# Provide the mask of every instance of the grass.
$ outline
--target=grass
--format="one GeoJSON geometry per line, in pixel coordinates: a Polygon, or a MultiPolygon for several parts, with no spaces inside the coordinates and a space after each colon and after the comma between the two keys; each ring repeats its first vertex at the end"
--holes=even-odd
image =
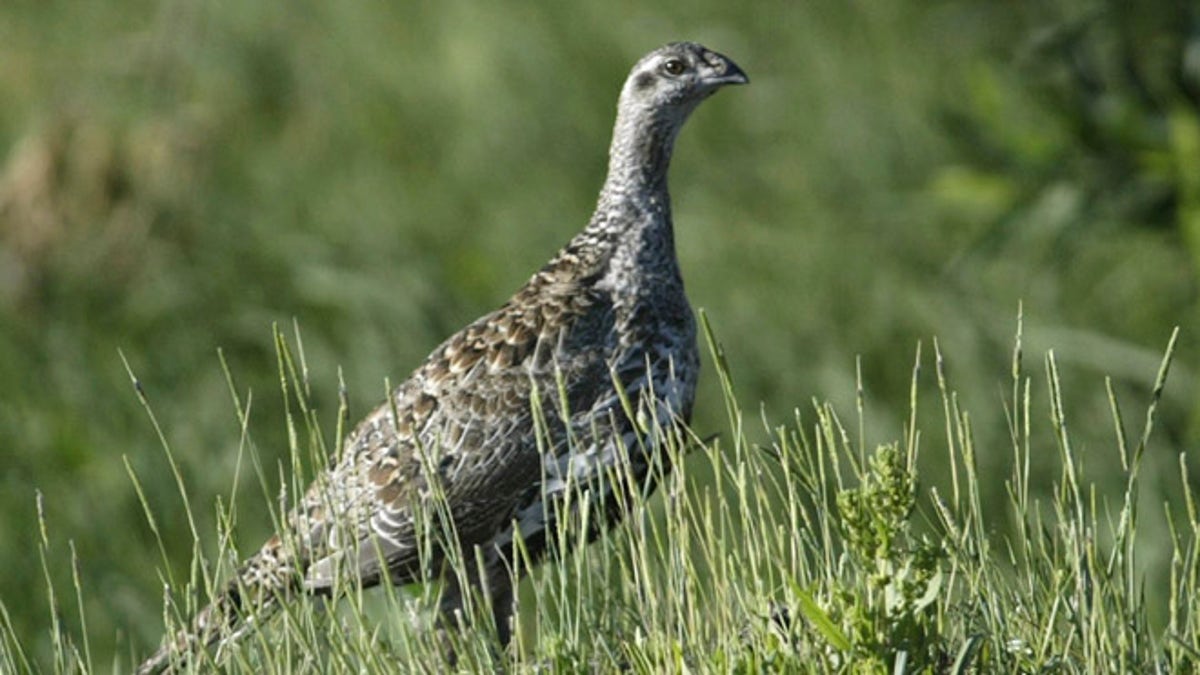
{"type": "MultiPolygon", "coordinates": [[[[1197,501],[1188,487],[1186,457],[1179,455],[1180,481],[1166,503],[1148,513],[1141,508],[1142,462],[1152,447],[1156,411],[1177,342],[1172,335],[1139,430],[1110,393],[1113,440],[1107,456],[1094,458],[1075,447],[1060,397],[1065,386],[1053,352],[1036,374],[1025,371],[1020,324],[1012,354],[1011,391],[1003,409],[1011,432],[1007,475],[981,476],[970,414],[961,409],[935,342],[932,375],[920,348],[912,371],[910,417],[891,441],[870,447],[865,437],[868,398],[862,389],[849,423],[829,404],[817,402],[787,422],[748,419],[721,348],[705,319],[703,325],[728,415],[715,439],[672,435],[664,448],[675,467],[652,498],[634,497],[622,525],[588,546],[570,535],[578,521],[555,534],[559,555],[533,571],[520,590],[521,608],[511,651],[498,651],[484,598],[467,604],[463,630],[451,633],[460,672],[823,672],[846,673],[1088,672],[1185,672],[1200,666],[1200,574],[1197,501]],[[1147,584],[1142,549],[1144,526],[1154,521],[1170,530],[1168,578],[1147,584]],[[1056,456],[1053,498],[1041,500],[1030,491],[1032,456],[1056,456]],[[1088,479],[1091,461],[1119,463],[1126,479],[1123,491],[1105,495],[1088,479]],[[918,474],[919,456],[940,454],[951,467],[947,480],[931,484],[918,474]],[[986,508],[979,490],[988,481],[1002,481],[1009,498],[1001,508],[986,508]],[[939,407],[943,425],[921,428],[918,404],[939,407]],[[1031,391],[1044,387],[1052,404],[1044,411],[1033,410],[1031,391]],[[770,433],[770,443],[751,442],[746,427],[761,423],[770,433]],[[1162,621],[1150,611],[1150,595],[1166,595],[1162,621]],[[932,376],[938,400],[922,403],[917,398],[932,376]],[[1049,425],[1053,443],[1037,442],[1039,425],[1049,425]]],[[[336,603],[300,597],[275,619],[192,665],[201,673],[218,664],[226,672],[430,672],[449,666],[431,619],[437,596],[436,584],[365,591],[348,582],[335,591],[336,603]]],[[[288,411],[291,467],[265,467],[245,435],[238,465],[258,475],[266,491],[260,503],[218,503],[218,531],[200,531],[189,518],[196,546],[186,578],[174,578],[164,549],[165,624],[175,627],[201,603],[240,557],[232,531],[243,518],[280,520],[278,507],[301,490],[308,467],[321,465],[344,431],[345,408],[327,425],[312,406],[307,364],[298,334],[292,344],[277,336],[280,382],[288,411]],[[284,495],[270,493],[268,478],[278,471],[290,487],[284,495]]],[[[53,660],[36,663],[12,630],[9,608],[0,605],[0,669],[25,673],[40,665],[58,672],[121,672],[131,665],[127,654],[106,665],[92,661],[83,598],[100,590],[46,572],[52,616],[78,612],[79,632],[53,624],[53,660]]],[[[231,386],[243,430],[249,427],[250,404],[231,386]]],[[[454,568],[459,575],[473,562],[470,552],[458,551],[454,568]]],[[[145,515],[156,533],[162,525],[144,496],[145,515]]],[[[181,498],[193,509],[182,474],[175,471],[181,498]]],[[[42,520],[43,561],[52,554],[42,520]]],[[[430,542],[445,536],[435,524],[426,530],[430,542]]],[[[142,477],[129,472],[140,496],[142,477]]],[[[154,413],[133,379],[155,426],[154,413]]]]}

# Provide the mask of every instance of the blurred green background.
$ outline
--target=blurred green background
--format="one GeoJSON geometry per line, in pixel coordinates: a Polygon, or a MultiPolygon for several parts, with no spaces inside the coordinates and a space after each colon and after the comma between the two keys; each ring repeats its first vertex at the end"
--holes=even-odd
{"type": "MultiPolygon", "coordinates": [[[[651,9],[640,3],[347,3],[51,2],[7,0],[0,7],[0,564],[0,600],[34,656],[49,654],[51,615],[39,552],[36,493],[43,494],[50,569],[65,629],[81,630],[69,580],[75,546],[93,654],[100,665],[157,643],[161,625],[161,559],[124,465],[125,457],[145,485],[176,574],[185,572],[193,542],[167,460],[121,364],[120,349],[139,376],[179,460],[207,552],[215,549],[214,500],[232,491],[240,428],[216,351],[225,351],[240,393],[254,392],[249,432],[269,468],[287,447],[271,326],[299,323],[322,419],[333,429],[341,367],[357,418],[453,330],[500,303],[587,220],[602,178],[616,95],[631,63],[664,41],[692,38],[732,57],[752,76],[752,86],[723,92],[699,111],[679,141],[672,176],[679,253],[693,304],[706,309],[727,349],[742,405],[780,424],[817,397],[853,416],[856,357],[861,357],[871,444],[901,436],[915,346],[925,345],[925,485],[938,484],[942,428],[929,355],[936,335],[961,405],[972,412],[985,475],[1006,476],[1009,455],[1003,408],[1018,304],[1024,301],[1028,370],[1053,346],[1064,367],[1068,418],[1087,458],[1088,478],[1115,490],[1122,482],[1103,381],[1110,374],[1133,436],[1170,329],[1182,325],[1181,345],[1144,475],[1163,491],[1142,493],[1154,513],[1178,490],[1177,458],[1200,438],[1200,411],[1193,402],[1200,260],[1200,8],[1191,2],[906,2],[697,2],[684,9],[651,9]]],[[[250,550],[270,527],[256,478],[243,471],[237,540],[250,550]]],[[[709,368],[695,422],[700,434],[723,429],[724,409],[709,368]]],[[[1044,490],[1057,476],[1034,468],[1044,490]]],[[[999,477],[983,494],[1003,499],[999,477]]]]}

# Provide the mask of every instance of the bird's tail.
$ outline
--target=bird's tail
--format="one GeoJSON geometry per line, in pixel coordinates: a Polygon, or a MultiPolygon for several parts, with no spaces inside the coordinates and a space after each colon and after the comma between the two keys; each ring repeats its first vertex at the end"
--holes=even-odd
{"type": "Polygon", "coordinates": [[[138,667],[136,675],[147,675],[171,672],[197,656],[201,651],[215,645],[224,646],[235,641],[254,625],[274,613],[283,599],[297,587],[297,579],[293,565],[287,561],[277,538],[272,538],[262,550],[243,564],[237,575],[218,592],[207,606],[198,612],[188,626],[166,639],[161,647],[138,667]]]}

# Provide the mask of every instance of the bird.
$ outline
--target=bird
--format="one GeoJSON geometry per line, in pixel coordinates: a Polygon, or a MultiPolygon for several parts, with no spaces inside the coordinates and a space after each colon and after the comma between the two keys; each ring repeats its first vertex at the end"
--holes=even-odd
{"type": "Polygon", "coordinates": [[[621,518],[619,486],[602,478],[618,466],[630,476],[629,489],[653,490],[654,467],[664,463],[662,447],[668,431],[690,423],[700,367],[696,321],[685,292],[676,250],[667,175],[677,134],[697,105],[725,86],[748,84],[748,75],[730,59],[695,42],[672,42],[650,52],[635,63],[620,92],[606,175],[591,220],[506,302],[449,337],[344,438],[339,453],[303,493],[277,533],[242,564],[208,604],[138,667],[138,674],[169,672],[210,647],[227,644],[301,592],[326,596],[343,579],[365,586],[435,581],[421,576],[445,566],[421,564],[421,514],[436,498],[463,552],[478,562],[467,575],[443,573],[439,616],[455,617],[469,592],[487,596],[500,645],[510,641],[515,604],[512,586],[526,567],[515,560],[518,538],[527,556],[540,562],[574,501],[567,498],[573,486],[589,487],[604,518],[581,534],[589,542],[621,518]]]}

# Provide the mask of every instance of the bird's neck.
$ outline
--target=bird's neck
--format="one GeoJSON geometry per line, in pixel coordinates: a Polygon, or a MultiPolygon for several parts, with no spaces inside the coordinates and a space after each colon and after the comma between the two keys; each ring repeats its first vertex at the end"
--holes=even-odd
{"type": "Polygon", "coordinates": [[[676,125],[639,119],[627,119],[619,114],[610,151],[609,170],[590,229],[605,239],[606,281],[613,289],[632,296],[639,296],[645,291],[665,292],[670,287],[682,285],[676,255],[667,174],[677,129],[676,125]]]}
{"type": "Polygon", "coordinates": [[[627,196],[639,197],[660,194],[665,198],[667,191],[667,175],[678,125],[643,115],[620,111],[614,127],[614,132],[609,154],[610,158],[608,173],[601,195],[602,202],[607,198],[615,201],[627,196]]]}
{"type": "Polygon", "coordinates": [[[590,224],[560,253],[563,258],[577,261],[580,274],[602,273],[606,283],[623,292],[636,294],[656,284],[681,285],[675,250],[667,174],[678,125],[640,115],[619,112],[610,153],[609,171],[590,224]]]}
{"type": "Polygon", "coordinates": [[[592,227],[608,230],[613,248],[632,248],[639,257],[674,260],[674,244],[667,176],[674,143],[679,126],[674,120],[662,119],[651,113],[622,106],[618,113],[610,149],[609,170],[600,195],[592,227]]]}

